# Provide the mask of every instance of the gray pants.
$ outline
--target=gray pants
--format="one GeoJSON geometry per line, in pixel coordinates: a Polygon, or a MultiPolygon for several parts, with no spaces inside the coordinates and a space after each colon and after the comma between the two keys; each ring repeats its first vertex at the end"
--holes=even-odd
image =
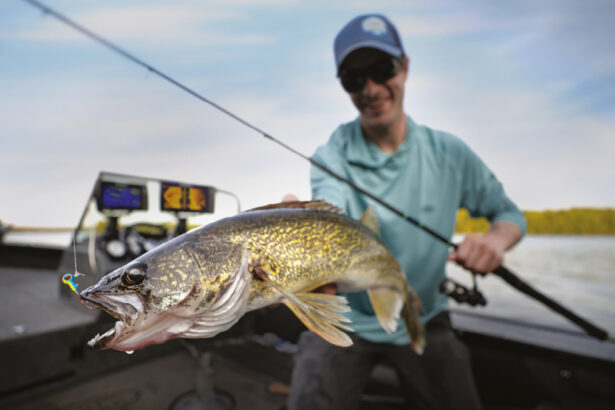
{"type": "Polygon", "coordinates": [[[354,345],[347,348],[338,347],[330,344],[311,332],[307,331],[301,334],[291,381],[291,391],[288,402],[288,410],[330,410],[359,409],[360,396],[366,385],[372,370],[376,363],[383,362],[394,366],[410,409],[454,409],[467,410],[480,409],[480,403],[472,374],[468,349],[456,337],[451,327],[447,312],[443,312],[432,319],[426,326],[427,345],[423,356],[416,355],[409,346],[402,346],[369,342],[352,335],[354,345]]]}

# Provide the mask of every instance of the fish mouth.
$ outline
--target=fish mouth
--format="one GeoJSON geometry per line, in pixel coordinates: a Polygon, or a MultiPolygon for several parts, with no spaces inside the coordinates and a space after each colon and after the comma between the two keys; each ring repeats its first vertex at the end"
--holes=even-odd
{"type": "Polygon", "coordinates": [[[113,340],[119,337],[122,331],[126,326],[123,322],[118,320],[115,323],[114,327],[110,329],[102,335],[99,333],[95,335],[92,339],[87,342],[87,345],[91,348],[95,350],[101,350],[108,349],[113,340]]]}
{"type": "Polygon", "coordinates": [[[84,302],[89,308],[98,308],[106,312],[117,320],[112,328],[102,334],[97,334],[90,340],[87,343],[89,347],[95,350],[101,350],[110,348],[120,342],[137,321],[143,312],[143,305],[139,297],[135,294],[113,295],[105,293],[101,294],[90,292],[87,288],[81,295],[84,302]]]}

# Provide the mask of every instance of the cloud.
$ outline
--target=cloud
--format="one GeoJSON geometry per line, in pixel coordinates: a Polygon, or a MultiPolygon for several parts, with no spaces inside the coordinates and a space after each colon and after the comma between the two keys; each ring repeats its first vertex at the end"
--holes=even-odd
{"type": "Polygon", "coordinates": [[[230,5],[235,6],[249,6],[255,8],[265,7],[270,6],[293,6],[298,4],[301,2],[298,0],[225,0],[224,4],[228,6],[230,5]]]}
{"type": "MultiPolygon", "coordinates": [[[[138,42],[140,46],[163,46],[170,45],[183,47],[213,45],[228,45],[232,44],[253,45],[267,44],[277,40],[270,36],[250,34],[235,34],[224,28],[224,24],[232,21],[236,22],[249,19],[248,14],[237,10],[199,7],[195,5],[158,5],[123,7],[109,7],[70,14],[69,18],[101,36],[113,41],[134,43],[138,42]]],[[[49,42],[82,40],[83,35],[50,17],[30,29],[22,29],[6,36],[8,38],[23,39],[49,42]]]]}
{"type": "Polygon", "coordinates": [[[559,100],[559,94],[548,87],[530,86],[523,84],[501,84],[494,88],[466,79],[459,81],[448,75],[418,75],[411,79],[407,93],[408,112],[419,122],[454,133],[468,143],[485,161],[500,179],[515,201],[524,209],[563,208],[574,206],[594,206],[600,203],[615,204],[615,192],[606,188],[615,178],[615,168],[611,166],[615,153],[615,145],[611,143],[615,121],[588,114],[579,103],[559,100]]]}
{"type": "Polygon", "coordinates": [[[423,36],[434,36],[473,33],[478,32],[496,27],[495,21],[482,20],[478,15],[465,15],[461,16],[456,14],[454,15],[432,15],[412,16],[408,15],[394,18],[397,26],[402,36],[406,37],[423,36]]]}
{"type": "MultiPolygon", "coordinates": [[[[207,184],[238,193],[245,208],[278,201],[286,192],[293,192],[304,198],[309,198],[308,162],[296,157],[221,113],[165,85],[160,88],[147,80],[141,83],[109,82],[90,86],[89,99],[65,99],[51,94],[44,96],[25,93],[20,97],[0,100],[4,115],[11,117],[26,108],[37,120],[7,121],[6,135],[19,135],[18,142],[4,153],[8,160],[0,164],[0,185],[20,201],[19,216],[12,216],[10,222],[23,224],[36,223],[73,224],[75,216],[80,214],[98,172],[102,170],[207,184]],[[44,216],[37,216],[36,209],[39,203],[49,203],[44,216]],[[23,201],[36,185],[36,201],[23,201]],[[39,181],[43,175],[47,182],[41,185],[39,181]],[[67,204],[62,198],[72,198],[67,204]]],[[[219,99],[218,103],[291,145],[300,142],[297,147],[309,155],[315,146],[325,140],[330,130],[315,133],[319,139],[306,140],[287,134],[288,130],[305,130],[308,122],[316,123],[315,117],[303,118],[299,109],[287,116],[285,99],[237,93],[219,99]]]]}
{"type": "MultiPolygon", "coordinates": [[[[1,216],[8,222],[26,223],[38,217],[41,224],[74,224],[100,169],[212,185],[238,193],[245,208],[279,200],[285,193],[293,192],[303,198],[309,197],[309,165],[265,138],[140,69],[107,57],[95,61],[70,41],[80,36],[48,18],[35,20],[40,30],[23,30],[24,24],[15,24],[17,41],[11,42],[2,64],[13,70],[0,77],[0,121],[3,125],[0,187],[14,199],[3,205],[1,216]],[[62,56],[42,51],[26,38],[62,46],[62,56]],[[50,204],[47,214],[36,213],[41,203],[50,204]]],[[[575,63],[575,69],[608,61],[602,52],[589,61],[591,35],[583,34],[579,42],[558,46],[556,33],[565,33],[562,43],[576,36],[575,29],[567,33],[561,15],[486,7],[457,7],[392,1],[384,6],[403,10],[390,14],[406,38],[423,37],[412,46],[413,65],[406,94],[406,109],[416,121],[460,136],[486,160],[522,208],[536,208],[615,204],[612,132],[614,122],[591,111],[597,102],[602,113],[609,109],[607,86],[612,77],[606,74],[595,82],[583,82],[594,75],[594,69],[559,78],[531,76],[539,68],[549,74],[548,64],[563,66],[575,46],[588,56],[575,63]],[[559,50],[547,59],[540,50],[559,50]]],[[[268,10],[250,1],[239,6],[200,7],[201,3],[174,5],[147,2],[147,8],[121,7],[68,14],[114,41],[151,59],[157,66],[272,135],[308,156],[326,140],[338,124],[355,119],[356,111],[334,78],[330,39],[322,40],[306,26],[297,28],[306,37],[289,37],[289,28],[273,24],[298,13],[280,5],[268,10]],[[223,45],[205,53],[198,49],[202,44],[223,45]],[[266,51],[242,44],[260,45],[269,42],[266,51]],[[224,47],[224,42],[235,42],[236,47],[224,47]],[[141,46],[153,48],[141,54],[141,46]]],[[[327,7],[325,19],[321,3],[300,8],[309,22],[324,19],[323,27],[334,35],[340,22],[359,12],[350,2],[327,7]]]]}

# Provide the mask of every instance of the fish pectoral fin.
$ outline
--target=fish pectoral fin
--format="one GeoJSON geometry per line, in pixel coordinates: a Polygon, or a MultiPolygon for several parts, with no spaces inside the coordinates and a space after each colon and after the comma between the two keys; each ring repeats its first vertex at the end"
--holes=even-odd
{"type": "Polygon", "coordinates": [[[351,321],[338,313],[343,312],[348,312],[350,309],[346,298],[342,296],[316,293],[299,293],[295,294],[284,294],[287,296],[283,302],[299,319],[306,327],[330,343],[344,347],[354,344],[351,339],[343,330],[352,331],[352,329],[342,323],[351,321]]]}
{"type": "Polygon", "coordinates": [[[298,293],[293,293],[285,289],[280,285],[276,283],[268,272],[263,266],[255,264],[252,267],[252,272],[273,287],[284,296],[283,303],[296,315],[306,327],[316,333],[328,342],[339,346],[346,347],[353,344],[352,340],[347,334],[340,330],[352,331],[353,330],[341,322],[350,322],[350,320],[339,313],[348,312],[351,310],[345,297],[341,296],[321,293],[302,292],[298,293]]]}
{"type": "Polygon", "coordinates": [[[368,295],[376,316],[382,327],[387,333],[393,333],[397,328],[397,320],[400,316],[400,312],[404,303],[403,297],[398,290],[383,287],[381,288],[368,289],[368,295]]]}

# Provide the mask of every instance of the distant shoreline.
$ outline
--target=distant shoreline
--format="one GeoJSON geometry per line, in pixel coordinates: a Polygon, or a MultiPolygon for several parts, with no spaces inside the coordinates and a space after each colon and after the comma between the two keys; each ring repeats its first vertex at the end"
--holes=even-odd
{"type": "MultiPolygon", "coordinates": [[[[615,208],[571,208],[563,210],[523,211],[528,224],[528,234],[547,235],[615,235],[615,208]]],[[[472,218],[466,209],[459,209],[457,217],[456,233],[485,232],[489,229],[489,222],[484,218],[472,218]]]]}
{"type": "MultiPolygon", "coordinates": [[[[615,235],[615,208],[571,208],[563,210],[523,211],[528,224],[527,235],[583,235],[587,236],[610,235],[615,235]]],[[[457,222],[455,232],[457,234],[486,232],[489,228],[489,222],[484,218],[472,218],[466,209],[459,209],[457,216],[457,222]]],[[[50,238],[54,243],[58,236],[70,239],[70,233],[50,232],[10,232],[5,234],[5,239],[34,237],[41,238],[50,238]]],[[[97,232],[104,232],[104,224],[97,226],[97,232]]],[[[172,229],[175,227],[170,225],[166,229],[172,229]]]]}

